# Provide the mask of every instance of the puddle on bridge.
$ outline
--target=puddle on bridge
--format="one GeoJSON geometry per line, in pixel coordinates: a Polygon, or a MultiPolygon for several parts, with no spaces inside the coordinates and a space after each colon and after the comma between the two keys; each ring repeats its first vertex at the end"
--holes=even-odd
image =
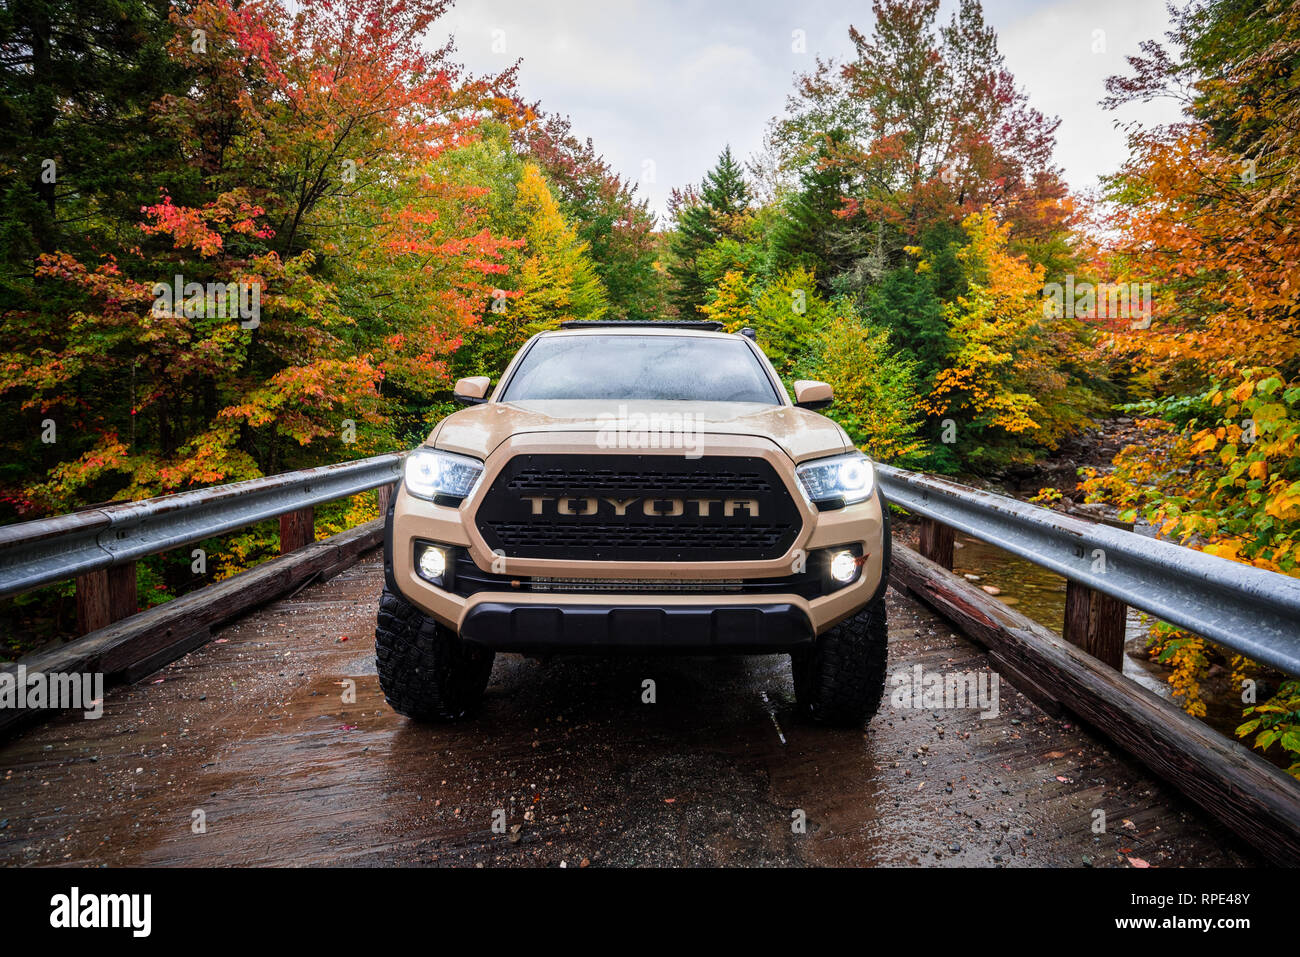
{"type": "MultiPolygon", "coordinates": [[[[995,597],[1058,634],[1063,632],[1066,585],[1065,578],[997,547],[959,533],[956,539],[954,553],[954,572],[965,576],[977,586],[993,586],[1001,591],[995,597]]],[[[1145,649],[1152,617],[1129,607],[1126,628],[1126,651],[1123,669],[1124,675],[1166,699],[1171,698],[1170,687],[1164,679],[1165,669],[1148,658],[1145,649]]],[[[1234,730],[1241,722],[1241,709],[1224,681],[1203,684],[1204,699],[1207,707],[1205,723],[1235,740],[1234,730]]]]}

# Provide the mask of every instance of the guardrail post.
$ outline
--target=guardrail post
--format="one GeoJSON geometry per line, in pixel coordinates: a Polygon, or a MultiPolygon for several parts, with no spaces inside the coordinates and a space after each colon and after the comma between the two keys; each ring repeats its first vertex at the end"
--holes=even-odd
{"type": "Polygon", "coordinates": [[[922,515],[919,536],[919,550],[922,555],[950,571],[953,569],[954,553],[955,529],[922,515]]]}
{"type": "Polygon", "coordinates": [[[396,483],[392,483],[376,487],[379,518],[386,518],[389,506],[395,493],[396,487],[396,483]]]}
{"type": "Polygon", "coordinates": [[[1063,638],[1114,669],[1122,671],[1127,612],[1125,603],[1070,579],[1067,583],[1063,638]]]}
{"type": "MultiPolygon", "coordinates": [[[[1122,672],[1127,613],[1127,606],[1124,602],[1069,579],[1067,583],[1063,638],[1109,666],[1122,672]]],[[[1081,509],[1071,508],[1067,512],[1088,521],[1132,532],[1134,524],[1081,509]]]]}
{"type": "Polygon", "coordinates": [[[280,530],[280,553],[286,554],[313,543],[315,539],[314,518],[314,507],[308,506],[283,514],[279,516],[280,530]]]}
{"type": "Polygon", "coordinates": [[[93,571],[77,577],[75,583],[78,634],[83,635],[96,631],[133,614],[138,610],[135,562],[129,562],[109,568],[93,571]]]}

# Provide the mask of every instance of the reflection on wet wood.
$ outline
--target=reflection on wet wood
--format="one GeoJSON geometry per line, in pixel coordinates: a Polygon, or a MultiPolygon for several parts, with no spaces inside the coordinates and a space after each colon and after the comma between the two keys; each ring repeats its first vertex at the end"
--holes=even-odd
{"type": "Polygon", "coordinates": [[[1050,696],[1106,734],[1276,863],[1293,866],[1300,863],[1300,788],[1291,777],[1257,757],[1240,744],[1221,735],[1019,613],[908,548],[895,545],[891,577],[895,584],[922,598],[1050,696]]]}
{"type": "MultiPolygon", "coordinates": [[[[1195,811],[1133,761],[1071,721],[1052,718],[1003,680],[996,714],[889,700],[898,683],[891,678],[883,708],[863,733],[813,728],[794,715],[788,662],[782,655],[741,658],[558,658],[546,663],[500,655],[481,714],[463,724],[420,726],[395,715],[384,703],[373,669],[373,625],[383,566],[373,551],[359,564],[229,624],[208,643],[139,683],[112,690],[98,722],[63,715],[0,746],[0,858],[0,864],[229,865],[588,865],[1127,866],[1130,856],[1161,866],[1239,866],[1256,860],[1230,833],[1195,811]],[[656,680],[656,704],[641,700],[646,678],[656,680]],[[505,834],[491,827],[497,810],[506,816],[505,834]],[[782,745],[771,722],[774,710],[787,742],[782,745]]],[[[989,657],[930,610],[890,592],[891,673],[896,676],[989,674],[989,657]]]]}

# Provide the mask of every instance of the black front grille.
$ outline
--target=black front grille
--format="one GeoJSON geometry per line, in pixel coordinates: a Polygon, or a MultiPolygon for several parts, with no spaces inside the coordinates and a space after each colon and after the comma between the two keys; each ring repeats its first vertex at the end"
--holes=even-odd
{"type": "Polygon", "coordinates": [[[707,456],[692,460],[680,455],[554,455],[519,455],[506,464],[486,492],[475,516],[478,527],[489,547],[509,557],[601,561],[737,561],[779,558],[791,548],[801,526],[800,512],[773,467],[762,458],[707,456]]]}

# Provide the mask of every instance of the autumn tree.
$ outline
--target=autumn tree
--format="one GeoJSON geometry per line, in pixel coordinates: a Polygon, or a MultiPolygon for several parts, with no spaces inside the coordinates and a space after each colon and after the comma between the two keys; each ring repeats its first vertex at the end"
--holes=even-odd
{"type": "Polygon", "coordinates": [[[647,200],[636,198],[636,185],[619,176],[596,151],[590,138],[581,141],[573,132],[568,118],[549,114],[520,127],[516,135],[524,153],[541,167],[566,219],[574,225],[578,238],[587,244],[589,257],[608,296],[610,318],[645,320],[659,318],[662,302],[664,278],[655,267],[654,215],[649,211],[647,200]]]}
{"type": "MultiPolygon", "coordinates": [[[[1184,107],[1180,122],[1131,130],[1128,159],[1107,187],[1114,211],[1101,259],[1111,279],[1146,281],[1155,287],[1155,307],[1149,321],[1110,330],[1105,345],[1138,369],[1148,394],[1128,408],[1140,417],[1145,439],[1121,451],[1110,471],[1089,473],[1083,487],[1094,500],[1118,503],[1126,517],[1145,517],[1164,535],[1214,554],[1293,575],[1300,574],[1296,553],[1300,543],[1300,310],[1295,290],[1300,241],[1293,226],[1300,215],[1300,109],[1291,80],[1300,50],[1300,6],[1279,0],[1227,0],[1175,9],[1167,43],[1145,41],[1126,75],[1110,79],[1107,106],[1171,96],[1184,107]]],[[[1200,638],[1160,622],[1152,632],[1153,653],[1170,666],[1174,694],[1191,714],[1204,714],[1200,683],[1216,663],[1228,667],[1235,678],[1260,677],[1261,668],[1200,638]]],[[[1289,771],[1300,778],[1300,680],[1282,681],[1275,696],[1244,709],[1239,735],[1290,764],[1289,771]]]]}
{"type": "Polygon", "coordinates": [[[1295,128],[1300,109],[1276,79],[1292,72],[1300,30],[1300,11],[1287,2],[1193,4],[1176,18],[1171,40],[1182,56],[1152,41],[1143,45],[1143,54],[1131,59],[1134,75],[1111,79],[1109,105],[1164,96],[1182,98],[1188,107],[1185,122],[1132,131],[1129,159],[1108,186],[1116,207],[1108,229],[1119,239],[1108,248],[1110,269],[1117,278],[1139,277],[1157,287],[1160,305],[1149,329],[1132,330],[1117,341],[1158,376],[1234,377],[1245,367],[1277,365],[1288,378],[1300,374],[1300,302],[1297,298],[1295,264],[1300,261],[1300,239],[1293,225],[1300,202],[1300,168],[1295,159],[1300,137],[1295,128]]]}
{"type": "Polygon", "coordinates": [[[1028,458],[1034,445],[1053,449],[1061,436],[1084,421],[1090,404],[1084,391],[1073,387],[1063,365],[1067,358],[1071,332],[1066,318],[1049,315],[1043,300],[1043,268],[1008,250],[1009,224],[998,223],[990,209],[969,217],[964,225],[970,240],[957,256],[970,275],[967,291],[944,309],[954,347],[924,406],[933,417],[952,417],[956,426],[972,433],[959,441],[964,458],[971,463],[994,466],[1028,458]]]}
{"type": "Polygon", "coordinates": [[[538,165],[527,162],[517,186],[515,206],[523,227],[523,245],[509,284],[497,291],[476,342],[471,345],[472,365],[463,366],[465,373],[498,376],[512,356],[532,334],[556,327],[565,320],[602,318],[608,307],[607,296],[588,253],[588,245],[578,237],[576,228],[566,221],[538,165]]]}
{"type": "Polygon", "coordinates": [[[831,307],[819,293],[813,274],[805,269],[794,269],[781,274],[772,281],[761,286],[751,283],[746,291],[745,308],[732,315],[722,306],[732,283],[723,283],[717,296],[702,310],[707,316],[727,323],[728,330],[733,332],[744,326],[753,326],[759,344],[771,360],[778,373],[788,379],[809,349],[813,338],[830,320],[831,307]]]}
{"type": "Polygon", "coordinates": [[[728,145],[722,152],[715,167],[707,173],[698,190],[690,190],[680,203],[676,213],[676,228],[672,238],[672,251],[675,261],[669,271],[676,285],[672,297],[683,318],[693,318],[698,308],[705,302],[708,284],[700,275],[700,258],[716,244],[725,239],[736,239],[741,236],[751,207],[751,197],[741,166],[734,158],[728,145]]]}
{"type": "Polygon", "coordinates": [[[518,204],[526,220],[524,239],[527,255],[519,270],[520,295],[513,310],[517,317],[516,322],[527,327],[552,326],[569,319],[599,319],[607,309],[606,295],[589,257],[587,244],[578,237],[576,229],[565,220],[539,168],[531,164],[526,167],[518,188],[518,204]]]}
{"type": "Polygon", "coordinates": [[[1065,188],[1051,159],[1056,123],[1032,108],[1004,65],[993,29],[984,22],[980,0],[963,0],[947,25],[936,26],[939,0],[874,0],[872,33],[849,30],[855,54],[845,63],[819,59],[814,70],[800,78],[785,115],[775,121],[771,135],[786,168],[806,176],[809,170],[836,170],[846,187],[836,217],[859,223],[858,279],[873,280],[902,262],[904,245],[921,245],[930,229],[990,207],[1018,233],[1042,242],[1065,227],[1065,188]]]}
{"type": "Polygon", "coordinates": [[[492,106],[499,82],[461,80],[443,50],[426,51],[423,36],[446,7],[440,2],[307,2],[290,12],[276,3],[234,5],[218,0],[172,11],[167,53],[188,81],[177,91],[164,91],[152,109],[174,155],[175,191],[154,187],[154,197],[118,228],[122,239],[94,252],[60,250],[41,255],[34,273],[47,292],[29,308],[7,312],[0,325],[0,393],[30,421],[54,420],[62,434],[45,479],[12,494],[19,509],[70,507],[77,502],[134,497],[275,471],[311,460],[303,450],[329,439],[339,444],[327,458],[390,446],[383,381],[428,393],[447,382],[446,359],[489,303],[510,242],[490,235],[475,217],[472,191],[427,175],[436,158],[474,138],[479,107],[492,106]]]}
{"type": "Polygon", "coordinates": [[[821,329],[801,367],[803,376],[832,384],[835,402],[825,413],[845,429],[854,445],[879,461],[906,463],[925,447],[918,433],[924,419],[914,361],[892,345],[889,331],[866,323],[844,299],[832,304],[832,318],[821,329]]]}

